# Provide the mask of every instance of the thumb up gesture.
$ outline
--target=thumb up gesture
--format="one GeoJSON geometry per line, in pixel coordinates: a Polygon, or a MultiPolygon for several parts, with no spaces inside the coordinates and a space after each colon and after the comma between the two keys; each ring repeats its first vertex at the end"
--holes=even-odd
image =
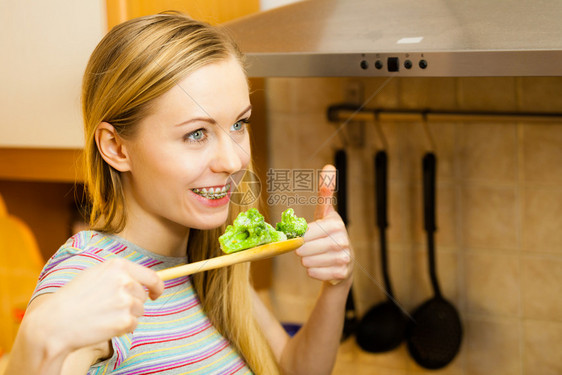
{"type": "Polygon", "coordinates": [[[308,229],[304,236],[305,243],[295,252],[301,257],[301,263],[307,270],[308,275],[315,279],[330,282],[333,286],[344,280],[350,280],[352,265],[352,253],[346,228],[341,218],[332,205],[335,182],[335,166],[327,165],[321,170],[319,181],[318,198],[314,216],[315,221],[308,224],[308,229]]]}

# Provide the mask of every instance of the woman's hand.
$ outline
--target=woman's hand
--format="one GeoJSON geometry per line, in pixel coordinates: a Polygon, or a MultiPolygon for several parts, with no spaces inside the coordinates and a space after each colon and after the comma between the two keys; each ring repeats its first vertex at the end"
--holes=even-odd
{"type": "Polygon", "coordinates": [[[31,310],[28,318],[42,325],[36,329],[47,335],[46,340],[56,347],[53,351],[70,352],[80,348],[100,343],[108,342],[112,337],[121,335],[133,331],[137,325],[137,319],[145,313],[143,305],[147,298],[146,286],[150,299],[156,299],[163,291],[164,286],[162,281],[152,270],[123,259],[112,259],[93,267],[83,272],[62,288],[31,310]]]}
{"type": "Polygon", "coordinates": [[[332,198],[335,185],[335,177],[327,184],[327,174],[335,175],[335,168],[331,165],[327,165],[323,169],[320,176],[320,183],[318,201],[315,213],[315,221],[311,223],[304,237],[305,243],[295,253],[301,257],[301,263],[307,268],[307,272],[310,277],[323,281],[327,281],[334,285],[346,280],[350,283],[352,268],[352,251],[346,228],[341,218],[332,205],[332,198]]]}

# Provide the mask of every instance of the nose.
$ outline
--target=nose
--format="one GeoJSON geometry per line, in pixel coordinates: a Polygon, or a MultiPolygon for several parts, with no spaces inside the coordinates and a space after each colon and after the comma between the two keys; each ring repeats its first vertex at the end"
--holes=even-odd
{"type": "Polygon", "coordinates": [[[250,150],[245,148],[243,144],[238,143],[227,134],[222,134],[219,138],[220,140],[217,146],[211,167],[212,171],[219,173],[224,172],[231,174],[241,170],[244,166],[244,160],[250,160],[250,150]]]}

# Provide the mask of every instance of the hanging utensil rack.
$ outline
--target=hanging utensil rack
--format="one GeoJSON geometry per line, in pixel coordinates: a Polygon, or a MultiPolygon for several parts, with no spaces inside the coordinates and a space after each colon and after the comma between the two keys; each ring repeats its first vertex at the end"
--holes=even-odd
{"type": "Polygon", "coordinates": [[[379,121],[397,122],[411,122],[422,121],[437,122],[501,122],[552,123],[562,123],[562,113],[544,112],[490,112],[468,111],[413,110],[384,109],[380,108],[368,108],[345,104],[336,104],[328,107],[327,112],[328,121],[336,123],[340,123],[348,121],[373,121],[373,114],[376,115],[379,121]]]}

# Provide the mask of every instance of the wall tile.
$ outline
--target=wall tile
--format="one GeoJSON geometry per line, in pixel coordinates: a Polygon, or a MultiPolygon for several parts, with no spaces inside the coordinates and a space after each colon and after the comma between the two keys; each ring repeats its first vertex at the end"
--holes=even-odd
{"type": "Polygon", "coordinates": [[[534,182],[558,184],[562,183],[562,124],[529,124],[523,126],[523,164],[522,169],[524,181],[534,182]]]}
{"type": "Polygon", "coordinates": [[[515,188],[494,187],[482,186],[461,187],[461,213],[462,241],[465,246],[470,247],[492,247],[500,249],[512,249],[518,247],[517,224],[517,196],[515,188]]]}
{"type": "Polygon", "coordinates": [[[524,189],[522,189],[522,239],[523,249],[532,252],[541,251],[562,254],[562,189],[558,188],[534,187],[529,185],[524,189]]]}
{"type": "MultiPolygon", "coordinates": [[[[358,372],[356,375],[372,375],[375,370],[377,375],[405,375],[407,374],[406,370],[400,369],[387,368],[378,366],[377,367],[373,366],[365,365],[361,365],[358,372]]],[[[349,371],[347,374],[351,374],[349,371]]]]}
{"type": "Polygon", "coordinates": [[[407,374],[410,375],[465,375],[464,364],[466,355],[465,352],[465,345],[461,345],[460,351],[457,355],[448,365],[443,368],[436,370],[429,370],[422,367],[417,364],[412,358],[408,356],[407,361],[407,374]]]}
{"type": "Polygon", "coordinates": [[[521,374],[520,334],[519,323],[519,319],[505,319],[489,321],[474,319],[467,319],[465,323],[465,341],[467,356],[466,373],[472,375],[486,375],[490,374],[499,375],[521,374]]]}
{"type": "Polygon", "coordinates": [[[562,373],[562,362],[560,359],[560,351],[562,340],[562,323],[556,322],[532,321],[524,321],[524,374],[558,375],[562,373]]]}
{"type": "Polygon", "coordinates": [[[294,78],[290,80],[291,86],[291,95],[292,111],[298,113],[320,113],[325,117],[328,106],[340,103],[345,101],[346,80],[342,78],[294,78]]]}
{"type": "Polygon", "coordinates": [[[340,103],[344,101],[345,87],[345,80],[341,78],[268,78],[266,82],[266,97],[268,110],[273,112],[292,113],[319,113],[325,115],[328,106],[332,104],[340,103]]]}
{"type": "Polygon", "coordinates": [[[290,168],[297,164],[300,155],[295,150],[295,143],[298,138],[298,129],[293,126],[295,116],[289,114],[277,113],[270,113],[268,120],[269,144],[270,155],[269,156],[271,168],[290,168]]]}
{"type": "Polygon", "coordinates": [[[482,314],[489,315],[518,317],[520,314],[519,310],[520,302],[520,277],[518,256],[511,255],[479,254],[473,253],[464,255],[464,263],[465,279],[464,284],[466,288],[466,305],[468,313],[482,314]]]}
{"type": "Polygon", "coordinates": [[[522,283],[523,317],[530,318],[562,322],[562,259],[541,258],[529,257],[522,257],[522,283]]]}
{"type": "Polygon", "coordinates": [[[518,78],[521,89],[520,100],[520,109],[524,111],[543,111],[560,112],[562,107],[562,77],[523,77],[518,78]]]}
{"type": "Polygon", "coordinates": [[[277,113],[269,115],[269,130],[271,134],[269,138],[270,156],[270,165],[275,168],[320,168],[327,163],[333,163],[335,146],[333,141],[338,141],[336,127],[326,121],[322,114],[290,114],[277,113]]]}
{"type": "Polygon", "coordinates": [[[377,369],[381,368],[399,370],[406,370],[406,364],[407,350],[404,343],[392,351],[381,353],[371,353],[360,350],[358,352],[357,361],[365,368],[377,369]]]}
{"type": "Polygon", "coordinates": [[[384,353],[372,353],[363,351],[357,344],[354,337],[353,337],[342,343],[339,350],[337,364],[335,369],[332,375],[346,375],[350,374],[369,375],[374,373],[378,374],[399,375],[406,375],[405,364],[406,351],[404,345],[390,352],[384,353]]]}
{"type": "Polygon", "coordinates": [[[284,113],[292,111],[292,101],[291,82],[291,78],[268,78],[265,80],[266,100],[267,110],[269,114],[276,113],[284,113]]]}
{"type": "Polygon", "coordinates": [[[382,109],[387,108],[397,108],[399,105],[399,79],[390,77],[381,78],[377,77],[363,78],[362,81],[364,83],[366,107],[382,109]]]}
{"type": "Polygon", "coordinates": [[[483,111],[513,111],[517,109],[515,78],[511,77],[464,77],[459,79],[459,107],[464,110],[483,111]]]}
{"type": "Polygon", "coordinates": [[[457,99],[456,95],[457,87],[457,80],[454,78],[403,78],[399,79],[400,97],[400,104],[401,108],[414,109],[420,109],[451,110],[457,108],[457,99]]]}
{"type": "Polygon", "coordinates": [[[465,123],[459,125],[457,133],[458,158],[459,162],[459,177],[463,179],[480,179],[489,182],[515,182],[518,176],[517,171],[517,137],[516,126],[512,124],[488,123],[465,123]]]}

